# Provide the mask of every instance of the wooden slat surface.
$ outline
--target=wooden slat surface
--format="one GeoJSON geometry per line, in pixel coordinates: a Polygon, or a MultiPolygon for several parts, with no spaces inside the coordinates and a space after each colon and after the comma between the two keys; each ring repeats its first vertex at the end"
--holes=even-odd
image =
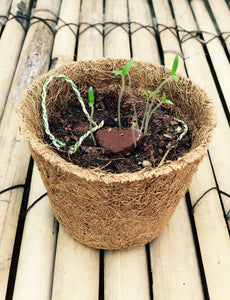
{"type": "Polygon", "coordinates": [[[74,53],[76,42],[76,35],[78,31],[78,25],[80,9],[80,0],[68,0],[63,2],[60,10],[60,14],[58,23],[56,28],[57,32],[55,36],[52,55],[52,59],[55,64],[64,62],[73,61],[74,59],[74,53]]]}
{"type": "Polygon", "coordinates": [[[117,300],[118,299],[127,300],[131,299],[136,300],[142,299],[143,300],[149,300],[149,288],[146,253],[144,245],[136,249],[123,251],[105,251],[105,269],[104,273],[105,279],[105,299],[117,300]]]}
{"type": "MultiPolygon", "coordinates": [[[[12,84],[9,96],[2,121],[0,127],[1,136],[0,171],[0,175],[2,179],[0,185],[1,189],[7,186],[11,186],[15,184],[24,183],[26,178],[28,166],[30,158],[28,150],[18,132],[18,126],[15,106],[20,96],[21,91],[28,86],[28,85],[35,77],[48,70],[50,59],[50,53],[53,40],[53,35],[49,28],[42,22],[32,24],[27,34],[12,84]]],[[[0,202],[1,209],[0,212],[0,260],[1,266],[0,279],[1,285],[0,294],[0,298],[4,300],[10,267],[10,262],[13,249],[15,236],[22,197],[22,190],[13,193],[3,194],[5,202],[0,202]]],[[[49,2],[48,8],[52,7],[53,11],[57,13],[59,6],[59,0],[49,2]]],[[[40,11],[36,14],[40,17],[53,19],[53,15],[46,11],[40,11]]],[[[42,1],[38,2],[39,9],[46,9],[47,6],[42,1]]],[[[49,23],[51,27],[55,25],[55,19],[49,23]]]]}
{"type": "MultiPolygon", "coordinates": [[[[0,195],[0,299],[12,299],[16,300],[27,299],[57,300],[68,299],[135,299],[140,300],[202,299],[229,300],[228,283],[230,276],[230,263],[229,220],[226,216],[230,209],[229,197],[214,190],[205,195],[195,207],[193,213],[189,211],[199,197],[210,188],[218,188],[230,195],[230,161],[228,157],[230,152],[229,125],[221,100],[225,100],[229,110],[229,89],[228,85],[229,59],[229,37],[230,31],[229,10],[225,0],[214,1],[188,0],[157,1],[137,0],[61,0],[38,0],[33,14],[46,22],[40,21],[36,18],[31,19],[31,24],[25,22],[29,32],[24,30],[15,17],[4,26],[0,25],[0,111],[2,115],[0,126],[0,190],[16,184],[25,184],[25,191],[30,186],[28,206],[46,191],[36,167],[28,172],[30,157],[27,147],[18,133],[15,108],[22,90],[35,78],[49,69],[70,61],[103,57],[122,57],[159,63],[163,63],[170,68],[176,52],[180,55],[179,73],[190,78],[204,88],[213,99],[218,119],[218,127],[209,151],[194,177],[189,189],[189,197],[182,199],[168,225],[160,236],[148,245],[127,251],[100,251],[85,246],[72,239],[56,221],[46,196],[30,210],[25,222],[21,244],[17,240],[12,266],[11,262],[18,223],[18,217],[22,201],[24,206],[27,198],[23,187],[18,188],[0,195]],[[191,39],[183,40],[198,31],[203,30],[204,47],[195,34],[191,39]],[[223,37],[222,41],[217,37],[218,33],[223,37]],[[216,78],[211,71],[215,70],[216,78]],[[214,40],[208,40],[215,35],[214,40]],[[159,30],[157,35],[154,28],[159,30]],[[177,33],[176,26],[180,29],[177,33]]],[[[25,6],[24,14],[30,17],[30,0],[0,1],[0,14],[8,16],[10,9],[14,15],[25,6]]],[[[4,24],[7,19],[0,18],[4,24]]]]}
{"type": "MultiPolygon", "coordinates": [[[[1,68],[0,69],[1,87],[0,100],[0,120],[1,120],[3,112],[9,91],[11,82],[15,71],[20,53],[24,40],[26,32],[28,25],[27,21],[22,22],[22,24],[13,18],[9,21],[8,21],[1,36],[0,43],[0,64],[1,68]]],[[[31,0],[26,0],[28,1],[24,1],[24,10],[23,12],[26,17],[29,13],[29,8],[31,4],[31,0]]],[[[18,8],[19,0],[13,2],[11,10],[11,13],[15,15],[19,11],[18,8]]],[[[1,14],[1,7],[0,9],[0,16],[1,14]]]]}
{"type": "Polygon", "coordinates": [[[229,97],[230,91],[229,81],[230,75],[230,67],[228,59],[222,46],[220,41],[216,38],[210,40],[213,36],[217,36],[217,32],[214,25],[211,20],[203,2],[204,1],[198,0],[192,0],[191,3],[201,31],[204,31],[203,37],[205,42],[207,43],[207,48],[213,65],[224,97],[225,97],[227,106],[230,112],[230,101],[229,97]],[[208,34],[204,32],[212,33],[208,34]]]}
{"type": "MultiPolygon", "coordinates": [[[[230,250],[230,245],[228,231],[223,217],[223,213],[218,194],[214,192],[210,192],[206,197],[209,199],[199,215],[194,214],[196,223],[201,250],[202,258],[204,265],[206,278],[211,299],[216,299],[221,293],[223,299],[227,298],[227,286],[224,287],[224,281],[221,277],[222,275],[230,272],[229,256],[230,250]],[[215,237],[215,244],[222,247],[217,246],[214,251],[207,252],[207,249],[212,249],[211,244],[211,237],[207,238],[207,232],[211,233],[210,228],[211,224],[218,224],[216,234],[212,233],[215,237]],[[220,258],[224,261],[216,267],[220,258]],[[222,222],[219,221],[222,214],[222,222]],[[208,213],[209,218],[206,217],[208,213]],[[213,271],[215,267],[215,272],[213,271]]],[[[190,39],[182,44],[182,49],[185,57],[189,57],[185,61],[190,78],[201,85],[213,98],[219,122],[214,139],[210,147],[210,152],[215,171],[216,176],[219,170],[222,174],[221,178],[217,178],[220,185],[226,180],[225,188],[229,191],[229,172],[230,168],[228,167],[229,161],[227,151],[230,142],[229,137],[229,127],[222,108],[221,103],[206,60],[201,44],[194,39],[190,39]],[[222,177],[224,172],[226,172],[226,178],[222,177]],[[222,148],[225,148],[221,155],[220,154],[222,148]],[[219,167],[221,163],[221,170],[219,167]]],[[[201,166],[206,170],[204,171],[200,168],[196,174],[190,188],[190,193],[193,204],[207,189],[215,186],[215,182],[211,172],[211,168],[206,158],[201,166]]],[[[189,14],[189,7],[186,1],[180,0],[178,1],[172,1],[177,24],[184,27],[188,30],[194,30],[196,26],[191,12],[189,14]],[[187,10],[186,16],[181,14],[181,10],[187,10]]],[[[230,274],[227,275],[228,279],[230,274]]]]}
{"type": "MultiPolygon", "coordinates": [[[[173,217],[170,221],[165,231],[155,240],[150,245],[151,257],[153,276],[153,292],[155,299],[170,299],[173,292],[175,299],[203,299],[203,292],[194,242],[194,240],[188,214],[185,198],[183,198],[176,211],[173,217]],[[186,246],[190,244],[190,248],[186,246]]],[[[160,38],[164,54],[165,65],[169,68],[171,68],[175,54],[176,53],[181,54],[180,46],[176,37],[175,36],[175,31],[161,31],[164,27],[160,26],[160,38]]],[[[154,0],[152,1],[158,24],[159,23],[169,27],[174,27],[174,23],[169,6],[168,1],[160,1],[154,0]]],[[[180,57],[178,72],[186,76],[186,74],[182,59],[180,57]]]]}
{"type": "Polygon", "coordinates": [[[129,58],[130,56],[130,47],[126,45],[128,45],[129,41],[129,37],[127,32],[129,32],[129,28],[127,24],[128,20],[127,1],[121,0],[117,0],[116,2],[112,0],[107,0],[105,10],[105,22],[107,23],[104,27],[104,32],[105,36],[104,43],[104,57],[110,57],[112,50],[114,54],[113,58],[122,58],[120,57],[129,58]],[[116,22],[122,25],[121,26],[117,26],[112,23],[116,22]]]}
{"type": "Polygon", "coordinates": [[[77,52],[77,59],[79,60],[84,59],[88,59],[99,58],[103,56],[103,26],[99,24],[103,23],[103,0],[91,1],[86,0],[82,3],[81,14],[81,18],[80,20],[82,24],[79,30],[79,40],[77,52]],[[94,27],[90,28],[90,24],[96,24],[94,27]]]}
{"type": "MultiPolygon", "coordinates": [[[[211,73],[201,44],[193,38],[183,43],[182,44],[183,53],[187,58],[185,62],[190,78],[206,90],[213,100],[218,120],[218,124],[213,141],[209,149],[214,170],[217,181],[220,188],[222,190],[229,194],[230,190],[229,181],[230,183],[230,161],[228,158],[228,154],[230,150],[229,129],[229,125],[226,117],[211,73]]],[[[185,1],[173,1],[174,11],[178,17],[177,18],[178,25],[183,25],[188,30],[195,30],[196,26],[191,13],[185,16],[181,14],[181,4],[184,10],[189,8],[185,1]]],[[[229,199],[223,196],[224,204],[226,208],[226,213],[229,209],[229,199]]],[[[183,32],[180,37],[183,38],[183,32]]]]}
{"type": "MultiPolygon", "coordinates": [[[[106,251],[104,261],[104,279],[105,289],[104,293],[105,299],[112,299],[110,300],[122,299],[127,300],[132,299],[136,300],[138,299],[149,300],[149,289],[147,265],[146,252],[145,247],[143,246],[136,249],[125,251],[106,251]]],[[[129,35],[125,31],[120,28],[116,28],[105,37],[105,46],[104,50],[107,57],[119,57],[130,58],[131,52],[130,54],[129,35]],[[118,47],[118,41],[120,41],[120,35],[122,35],[122,47],[118,47]],[[113,43],[110,42],[112,38],[113,43]]],[[[127,17],[127,5],[126,1],[113,1],[111,0],[106,10],[105,16],[106,22],[123,22],[128,21],[123,18],[124,13],[127,17]],[[119,9],[116,8],[118,4],[119,9]]]]}
{"type": "MultiPolygon", "coordinates": [[[[209,193],[195,208],[194,213],[200,246],[203,264],[208,287],[209,294],[211,299],[228,299],[228,284],[230,276],[230,246],[229,235],[223,215],[223,211],[219,202],[217,202],[218,196],[217,192],[214,190],[209,193]]],[[[204,192],[210,187],[214,187],[215,183],[212,174],[207,172],[207,167],[206,167],[208,158],[206,158],[201,164],[199,168],[199,172],[196,173],[191,184],[190,193],[193,204],[200,196],[204,192]],[[198,185],[200,188],[196,189],[198,185]]]]}
{"type": "MultiPolygon", "coordinates": [[[[83,245],[72,239],[64,230],[60,225],[59,230],[56,253],[52,298],[54,300],[58,299],[61,300],[69,299],[73,298],[81,300],[88,299],[97,299],[99,292],[99,250],[96,250],[83,245]]],[[[77,51],[78,59],[89,58],[94,58],[90,54],[94,53],[98,56],[102,56],[102,47],[96,47],[96,42],[100,43],[100,39],[95,39],[94,44],[95,49],[92,51],[87,49],[92,46],[90,33],[95,37],[95,32],[90,31],[79,40],[79,45],[83,43],[81,51],[77,51]]],[[[56,53],[59,53],[63,57],[64,53],[60,52],[64,40],[67,45],[71,46],[68,51],[73,56],[75,49],[75,43],[68,44],[68,38],[73,38],[73,35],[67,35],[63,31],[60,35],[60,43],[55,43],[56,53]]],[[[80,17],[82,22],[82,12],[83,14],[84,22],[88,22],[87,17],[91,17],[91,14],[95,14],[94,7],[101,1],[94,1],[88,2],[91,6],[87,14],[86,8],[89,8],[85,5],[82,7],[80,17]]],[[[72,0],[71,5],[66,2],[62,3],[61,17],[66,23],[65,15],[62,15],[62,12],[67,10],[66,5],[74,13],[74,3],[72,0]]],[[[102,16],[102,9],[101,9],[96,16],[102,16]]],[[[58,56],[59,66],[62,62],[58,56]]]]}
{"type": "Polygon", "coordinates": [[[230,51],[230,34],[229,36],[230,28],[230,23],[229,21],[230,17],[230,13],[227,4],[225,0],[221,0],[217,1],[213,0],[208,0],[209,6],[210,4],[211,9],[216,21],[220,31],[221,32],[227,46],[229,53],[230,51]]]}
{"type": "MultiPolygon", "coordinates": [[[[14,292],[14,299],[49,299],[51,295],[55,252],[56,243],[57,225],[47,197],[45,197],[32,209],[28,213],[25,224],[21,249],[14,292]],[[30,288],[25,289],[25,285],[30,288]]],[[[40,174],[36,167],[34,167],[30,193],[30,197],[28,205],[30,205],[46,191],[41,181],[40,174]]]]}
{"type": "Polygon", "coordinates": [[[160,63],[160,59],[159,54],[157,43],[155,36],[155,33],[152,27],[153,23],[150,10],[147,2],[135,0],[130,0],[132,1],[128,1],[129,6],[129,17],[131,24],[130,28],[132,33],[131,39],[132,47],[132,56],[137,60],[150,61],[148,62],[160,63]],[[146,28],[142,27],[146,25],[146,28]],[[143,50],[144,47],[144,52],[143,50]]]}
{"type": "Polygon", "coordinates": [[[8,18],[9,13],[11,5],[13,0],[1,0],[0,3],[0,35],[2,30],[2,29],[6,22],[8,18]]]}
{"type": "MultiPolygon", "coordinates": [[[[229,171],[230,167],[230,161],[228,158],[228,154],[230,150],[230,141],[228,137],[230,132],[228,123],[223,109],[221,105],[221,100],[215,89],[213,82],[211,86],[206,83],[212,81],[211,78],[208,82],[207,79],[203,80],[199,77],[199,84],[203,84],[203,86],[215,101],[217,116],[219,124],[216,131],[215,139],[210,148],[211,158],[214,165],[215,174],[217,178],[220,189],[228,193],[230,192],[230,175],[229,171]]],[[[206,45],[213,63],[219,84],[229,112],[230,112],[230,89],[229,85],[230,71],[230,67],[229,62],[218,40],[214,39],[206,45]]],[[[192,6],[202,30],[209,32],[214,32],[214,28],[204,9],[203,4],[199,1],[192,1],[192,6]],[[207,21],[203,22],[203,17],[207,21]]],[[[230,209],[230,202],[228,197],[222,196],[226,214],[230,209]]],[[[207,35],[204,34],[205,41],[207,41],[207,35]]],[[[210,73],[207,69],[206,74],[210,73]]]]}

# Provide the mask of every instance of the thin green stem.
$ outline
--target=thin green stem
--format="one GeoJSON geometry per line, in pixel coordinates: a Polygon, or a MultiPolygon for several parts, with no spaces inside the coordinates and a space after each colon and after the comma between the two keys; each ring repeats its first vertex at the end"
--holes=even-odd
{"type": "Polygon", "coordinates": [[[146,116],[145,124],[144,128],[145,126],[143,136],[146,136],[147,134],[148,126],[149,122],[149,118],[150,117],[146,116]]]}
{"type": "MultiPolygon", "coordinates": [[[[144,115],[142,123],[142,128],[141,126],[142,130],[144,126],[144,134],[142,135],[146,136],[147,134],[148,127],[150,119],[155,110],[161,106],[163,102],[160,102],[152,111],[152,109],[156,96],[157,93],[161,91],[160,90],[173,76],[171,75],[163,81],[157,88],[155,91],[156,91],[156,94],[154,95],[150,105],[148,109],[146,109],[145,115],[144,115]]],[[[147,101],[149,101],[148,99],[147,101]]]]}
{"type": "Polygon", "coordinates": [[[156,94],[154,95],[153,96],[152,100],[148,109],[147,116],[149,116],[152,108],[154,104],[156,96],[156,94]]]}
{"type": "Polygon", "coordinates": [[[131,86],[131,78],[129,72],[126,74],[128,74],[129,84],[129,91],[132,104],[134,113],[135,119],[136,122],[135,122],[138,129],[139,129],[138,122],[138,120],[135,106],[132,95],[131,86]]]}
{"type": "Polygon", "coordinates": [[[159,102],[161,103],[158,103],[156,107],[154,107],[154,108],[151,112],[149,118],[150,119],[152,115],[163,103],[163,101],[159,102]]]}
{"type": "Polygon", "coordinates": [[[134,148],[136,148],[137,144],[136,145],[136,140],[134,128],[132,125],[131,128],[134,144],[134,148]]]}
{"type": "Polygon", "coordinates": [[[149,97],[147,97],[146,106],[145,112],[143,118],[141,127],[141,131],[142,131],[144,126],[147,113],[148,109],[149,101],[149,97]]]}
{"type": "Polygon", "coordinates": [[[118,120],[119,132],[121,129],[121,122],[120,109],[122,96],[124,92],[125,86],[125,82],[123,74],[122,76],[121,74],[122,78],[122,86],[118,101],[118,120]]]}
{"type": "Polygon", "coordinates": [[[148,115],[146,119],[145,125],[144,136],[145,136],[147,135],[148,125],[153,113],[163,104],[163,101],[162,101],[156,105],[148,115]]]}
{"type": "Polygon", "coordinates": [[[176,141],[178,142],[187,134],[188,130],[188,126],[184,121],[177,118],[174,118],[176,121],[182,124],[184,129],[182,133],[177,139],[176,141]]]}
{"type": "Polygon", "coordinates": [[[94,107],[92,104],[91,109],[90,124],[90,132],[94,145],[95,146],[96,146],[96,142],[92,129],[92,123],[94,111],[94,107]]]}
{"type": "Polygon", "coordinates": [[[172,75],[171,75],[163,81],[158,87],[156,90],[160,90],[172,77],[172,75]]]}
{"type": "Polygon", "coordinates": [[[145,127],[144,132],[144,136],[148,135],[147,134],[148,126],[149,122],[151,115],[150,117],[151,111],[151,110],[155,101],[156,95],[157,94],[153,95],[153,98],[150,105],[149,106],[148,110],[146,114],[145,126],[143,127],[145,127]]]}

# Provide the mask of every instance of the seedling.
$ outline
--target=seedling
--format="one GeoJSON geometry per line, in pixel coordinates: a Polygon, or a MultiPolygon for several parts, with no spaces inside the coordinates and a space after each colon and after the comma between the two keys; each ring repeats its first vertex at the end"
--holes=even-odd
{"type": "Polygon", "coordinates": [[[146,118],[148,114],[149,109],[151,110],[152,107],[154,103],[155,98],[154,96],[161,91],[157,90],[159,91],[154,91],[149,94],[148,95],[147,91],[142,88],[141,88],[144,93],[145,93],[146,97],[146,107],[142,122],[141,130],[142,132],[146,119],[146,118]],[[150,106],[149,107],[149,102],[152,97],[153,97],[152,101],[150,106]]]}
{"type": "Polygon", "coordinates": [[[44,125],[45,131],[54,145],[58,150],[62,147],[66,147],[66,144],[56,138],[52,135],[50,131],[46,107],[46,97],[48,84],[55,78],[61,78],[63,79],[71,85],[81,105],[82,110],[88,120],[89,120],[91,129],[79,138],[79,139],[74,145],[70,146],[69,153],[72,154],[76,152],[78,148],[84,140],[90,133],[92,136],[92,138],[95,143],[96,144],[95,140],[93,136],[93,132],[103,127],[105,121],[101,121],[98,125],[93,121],[94,105],[94,98],[93,91],[89,91],[89,105],[91,108],[91,117],[89,114],[86,109],[84,102],[77,87],[70,78],[62,74],[56,73],[47,79],[44,84],[41,96],[42,100],[42,106],[44,125]],[[91,126],[93,125],[94,127],[91,126]]]}
{"type": "Polygon", "coordinates": [[[188,126],[184,121],[177,118],[175,118],[175,122],[176,120],[177,122],[182,124],[184,130],[183,130],[182,134],[178,137],[176,141],[178,142],[187,134],[188,130],[188,126]]]}
{"type": "Polygon", "coordinates": [[[134,144],[134,148],[138,147],[137,146],[135,134],[134,128],[132,125],[131,128],[134,144]]]}
{"type": "Polygon", "coordinates": [[[114,70],[113,72],[116,76],[119,75],[121,76],[122,81],[122,85],[118,100],[118,122],[119,130],[121,130],[121,120],[120,113],[121,101],[125,88],[125,76],[128,75],[129,83],[129,90],[130,96],[134,111],[136,121],[136,125],[138,129],[138,123],[136,111],[135,106],[133,100],[131,89],[131,79],[129,73],[129,71],[131,67],[133,62],[133,58],[131,58],[122,70],[114,70]]]}
{"type": "MultiPolygon", "coordinates": [[[[133,58],[131,58],[122,70],[114,70],[113,72],[116,76],[120,74],[122,81],[122,85],[118,101],[118,120],[119,130],[121,130],[121,118],[120,114],[121,106],[121,101],[125,88],[125,76],[128,76],[129,91],[135,117],[135,121],[131,129],[134,141],[134,145],[136,148],[136,142],[134,129],[137,128],[140,132],[141,133],[144,129],[143,137],[147,134],[148,127],[150,119],[154,112],[164,103],[173,105],[173,102],[167,98],[165,92],[162,92],[162,100],[154,107],[155,100],[158,93],[161,93],[161,89],[168,81],[172,79],[177,82],[179,78],[175,75],[178,65],[178,57],[176,54],[173,64],[170,76],[163,81],[154,91],[149,94],[143,89],[142,89],[146,96],[146,107],[144,115],[142,121],[141,129],[139,130],[137,116],[131,90],[131,80],[129,72],[133,62],[133,58]]],[[[89,114],[86,109],[85,105],[76,85],[69,78],[64,75],[58,73],[53,75],[47,79],[43,86],[42,96],[42,106],[44,123],[45,131],[53,143],[55,147],[59,148],[67,145],[56,138],[50,133],[49,126],[46,110],[46,95],[47,87],[50,82],[53,78],[62,78],[70,83],[81,105],[82,110],[85,115],[90,122],[89,127],[89,131],[80,137],[78,141],[74,145],[70,147],[70,154],[75,153],[79,146],[80,146],[84,139],[91,135],[94,145],[96,145],[96,141],[94,137],[93,132],[99,129],[104,125],[104,121],[101,121],[100,124],[96,124],[93,120],[94,110],[94,95],[92,87],[89,88],[88,93],[89,106],[91,109],[91,113],[89,114]]],[[[177,141],[181,140],[188,131],[188,126],[183,120],[175,119],[181,123],[184,129],[183,133],[178,137],[177,141]]]]}
{"type": "Polygon", "coordinates": [[[173,105],[173,102],[171,100],[167,99],[166,95],[163,91],[162,97],[162,101],[157,104],[154,108],[152,108],[154,103],[155,97],[155,95],[161,91],[157,91],[154,95],[154,96],[150,105],[149,104],[149,109],[148,109],[146,114],[143,119],[142,125],[142,127],[144,122],[144,131],[143,135],[146,136],[147,134],[149,122],[154,112],[164,103],[168,104],[173,105]]]}
{"type": "Polygon", "coordinates": [[[152,92],[149,94],[142,88],[145,94],[147,99],[146,104],[146,108],[145,113],[143,117],[141,129],[141,130],[145,129],[143,135],[146,136],[147,134],[149,122],[152,115],[163,103],[173,105],[173,103],[171,100],[167,99],[166,95],[163,91],[162,96],[162,101],[158,103],[155,107],[153,107],[157,94],[161,92],[161,88],[170,80],[173,79],[177,82],[178,82],[179,78],[175,75],[178,65],[178,56],[177,54],[174,60],[170,76],[163,81],[157,88],[157,89],[152,92]],[[149,103],[151,98],[152,98],[151,103],[149,103]]]}
{"type": "MultiPolygon", "coordinates": [[[[167,78],[158,86],[156,90],[155,90],[149,94],[142,88],[142,89],[146,96],[146,107],[142,122],[141,129],[139,130],[144,131],[143,135],[146,136],[147,134],[149,122],[153,113],[164,103],[165,103],[172,105],[174,104],[171,100],[167,99],[166,95],[163,91],[162,96],[162,101],[159,103],[154,107],[153,108],[157,94],[161,92],[161,88],[170,80],[173,79],[177,82],[178,82],[178,78],[175,74],[177,70],[178,66],[178,55],[176,55],[173,64],[170,76],[167,78]]],[[[122,81],[122,85],[118,100],[118,122],[119,130],[121,130],[121,120],[120,113],[121,105],[121,101],[125,88],[125,77],[127,74],[129,81],[129,91],[132,104],[135,116],[135,125],[138,129],[138,122],[137,115],[134,102],[133,99],[131,89],[131,80],[129,72],[133,62],[133,58],[131,58],[122,70],[114,70],[113,72],[116,76],[120,74],[122,81]]]]}
{"type": "Polygon", "coordinates": [[[90,119],[90,123],[89,128],[90,126],[90,132],[94,145],[95,147],[96,145],[96,141],[94,136],[93,133],[92,128],[93,130],[92,125],[94,110],[94,96],[93,89],[91,86],[88,91],[88,94],[89,106],[91,109],[90,119]]]}
{"type": "MultiPolygon", "coordinates": [[[[172,101],[168,99],[165,93],[161,91],[162,87],[169,81],[173,79],[176,82],[178,82],[178,78],[175,74],[177,70],[178,66],[178,55],[176,55],[174,59],[172,68],[170,76],[165,79],[154,91],[148,94],[146,90],[142,89],[146,96],[146,105],[145,112],[143,117],[141,126],[140,131],[143,132],[143,136],[146,136],[148,131],[149,122],[153,114],[163,103],[173,105],[172,101]],[[162,92],[162,99],[159,103],[154,106],[157,95],[162,92]]],[[[122,81],[122,85],[118,101],[118,122],[119,130],[121,130],[121,120],[120,113],[121,105],[121,101],[125,88],[125,76],[127,75],[128,77],[129,91],[132,104],[135,116],[135,122],[134,126],[139,130],[137,115],[132,95],[131,88],[131,80],[129,72],[133,62],[133,58],[131,58],[122,70],[114,70],[113,72],[116,76],[120,74],[122,81]]],[[[135,141],[134,131],[132,127],[132,131],[134,138],[134,143],[136,146],[135,141]]],[[[177,139],[178,142],[182,137],[177,139]]]]}

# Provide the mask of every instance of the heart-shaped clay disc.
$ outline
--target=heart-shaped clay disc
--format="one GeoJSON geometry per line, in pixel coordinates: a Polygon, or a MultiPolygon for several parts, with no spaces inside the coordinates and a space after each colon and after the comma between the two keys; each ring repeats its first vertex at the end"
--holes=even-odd
{"type": "MultiPolygon", "coordinates": [[[[134,140],[133,137],[132,129],[130,128],[119,131],[113,128],[107,128],[103,129],[97,130],[96,137],[98,145],[102,147],[108,151],[109,152],[115,154],[121,154],[126,155],[134,150],[135,146],[134,140]]],[[[138,146],[141,142],[143,138],[142,132],[140,130],[133,128],[135,135],[136,143],[138,146]]]]}

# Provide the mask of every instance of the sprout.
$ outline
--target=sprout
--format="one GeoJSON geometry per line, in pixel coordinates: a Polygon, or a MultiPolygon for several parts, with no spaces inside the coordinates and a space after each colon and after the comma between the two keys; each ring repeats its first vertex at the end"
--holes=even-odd
{"type": "Polygon", "coordinates": [[[152,92],[149,94],[142,88],[145,94],[147,99],[146,103],[146,107],[142,122],[141,131],[144,127],[144,131],[143,135],[146,136],[147,134],[149,122],[152,115],[163,103],[173,105],[173,103],[171,100],[167,99],[165,92],[162,93],[162,101],[158,103],[155,107],[153,107],[157,94],[161,92],[161,88],[170,80],[173,79],[177,82],[178,82],[178,78],[175,74],[177,70],[178,64],[178,55],[174,58],[174,60],[170,76],[163,81],[157,88],[157,89],[152,92]],[[151,103],[149,103],[149,102],[152,97],[151,103]]]}
{"type": "Polygon", "coordinates": [[[116,76],[119,75],[121,76],[122,80],[122,86],[120,94],[118,100],[118,122],[119,130],[121,130],[121,124],[120,109],[122,96],[124,92],[125,86],[125,76],[128,75],[129,81],[129,90],[130,96],[134,111],[136,122],[138,127],[136,110],[135,107],[133,100],[131,89],[131,79],[129,73],[129,71],[131,67],[133,62],[133,58],[132,57],[124,67],[123,69],[119,71],[120,70],[114,70],[113,72],[116,76]]]}
{"type": "Polygon", "coordinates": [[[94,145],[95,147],[96,145],[96,141],[94,137],[92,129],[92,125],[94,110],[94,96],[93,89],[91,86],[88,91],[88,93],[89,107],[91,108],[90,121],[90,132],[94,145]]]}
{"type": "MultiPolygon", "coordinates": [[[[178,66],[179,59],[177,54],[174,59],[172,67],[170,76],[165,79],[154,91],[148,94],[146,90],[142,88],[142,90],[145,94],[146,98],[146,105],[145,112],[143,117],[141,126],[140,131],[144,131],[142,135],[146,136],[148,131],[149,122],[153,114],[163,103],[171,105],[173,105],[173,102],[171,100],[167,99],[165,92],[162,92],[162,99],[155,107],[154,105],[157,94],[161,93],[161,89],[166,83],[172,79],[177,83],[179,79],[175,74],[177,70],[178,66]]],[[[128,75],[129,83],[129,91],[132,104],[135,116],[135,125],[138,129],[138,122],[137,115],[134,102],[133,99],[131,89],[131,79],[129,73],[129,71],[131,67],[133,62],[133,58],[131,58],[122,70],[114,70],[113,72],[116,76],[120,74],[122,81],[122,85],[118,101],[118,122],[119,130],[121,130],[121,124],[120,109],[122,96],[124,92],[125,86],[125,76],[128,75]]],[[[132,128],[132,132],[134,132],[133,130],[132,128]]]]}

